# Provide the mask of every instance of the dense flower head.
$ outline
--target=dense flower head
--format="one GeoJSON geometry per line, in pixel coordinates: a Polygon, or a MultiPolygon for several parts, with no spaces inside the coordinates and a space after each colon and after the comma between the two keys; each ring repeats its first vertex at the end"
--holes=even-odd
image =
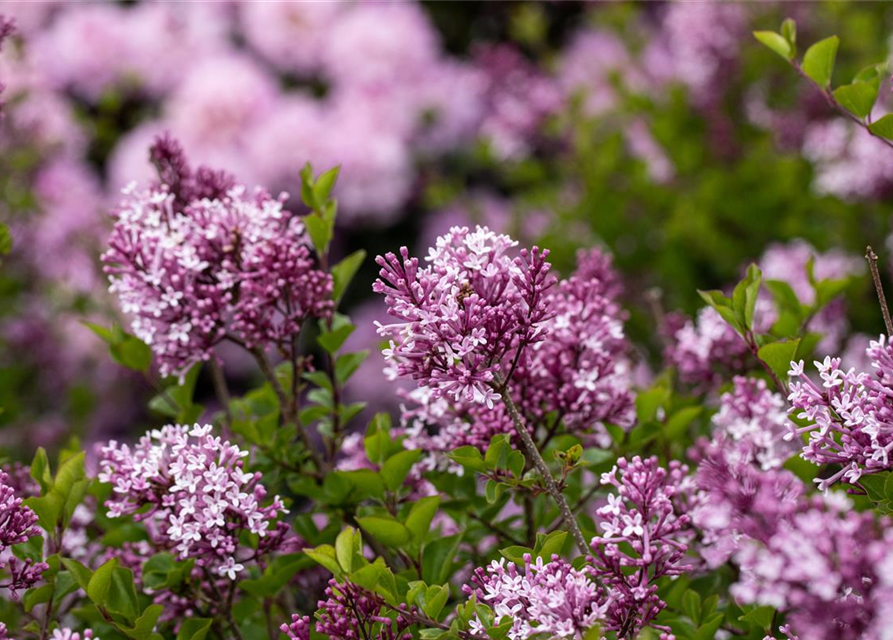
{"type": "Polygon", "coordinates": [[[332,578],[325,592],[326,599],[318,603],[316,631],[332,640],[357,640],[361,638],[376,638],[380,640],[410,640],[412,634],[408,631],[411,621],[402,613],[398,612],[388,615],[389,611],[383,598],[379,595],[368,591],[348,581],[341,583],[332,578]]]}
{"type": "Polygon", "coordinates": [[[743,541],[750,539],[765,541],[776,529],[779,523],[798,510],[805,491],[803,483],[790,472],[782,469],[763,469],[753,461],[737,454],[727,441],[719,438],[703,446],[703,451],[694,454],[698,464],[695,480],[700,493],[694,497],[690,515],[701,536],[696,550],[709,567],[716,567],[727,561],[739,548],[743,541]]]}
{"type": "MultiPolygon", "coordinates": [[[[469,595],[475,595],[479,602],[491,607],[496,620],[508,618],[514,620],[507,637],[511,640],[525,640],[533,636],[547,638],[583,638],[586,631],[595,625],[604,613],[604,594],[591,577],[591,568],[574,569],[570,564],[556,555],[546,562],[540,556],[534,561],[529,554],[525,554],[523,572],[513,563],[502,558],[483,568],[476,568],[469,583],[463,589],[469,595]]],[[[471,620],[471,630],[483,636],[486,632],[479,619],[471,620]]]]}
{"type": "Polygon", "coordinates": [[[844,371],[839,358],[826,357],[823,361],[814,363],[820,379],[816,383],[806,374],[803,362],[792,362],[789,402],[791,415],[798,423],[790,423],[787,438],[792,439],[808,432],[808,440],[801,451],[801,457],[818,465],[837,465],[840,469],[831,476],[819,481],[819,488],[824,489],[840,480],[855,484],[863,474],[886,470],[893,467],[893,401],[889,398],[893,387],[893,346],[884,335],[872,342],[866,351],[875,372],[858,372],[852,368],[844,371]]]}
{"type": "Polygon", "coordinates": [[[514,258],[509,254],[518,244],[508,236],[495,233],[486,228],[454,227],[431,248],[427,259],[429,266],[420,269],[418,259],[410,257],[407,249],[402,247],[400,259],[392,253],[376,258],[382,268],[373,290],[384,295],[391,315],[402,322],[379,326],[379,333],[392,341],[386,357],[395,361],[398,375],[411,377],[434,391],[436,396],[446,396],[456,401],[485,403],[490,409],[498,396],[493,387],[498,376],[506,374],[502,361],[543,337],[541,323],[549,317],[544,294],[556,282],[545,259],[549,252],[535,248],[514,258]]]}
{"type": "Polygon", "coordinates": [[[680,575],[691,568],[686,561],[686,554],[692,534],[689,515],[682,513],[682,503],[692,489],[687,467],[674,461],[668,469],[660,468],[656,456],[645,460],[637,456],[629,460],[620,457],[612,470],[601,475],[601,484],[616,487],[617,495],[609,495],[607,504],[598,510],[602,535],[592,539],[594,574],[608,592],[603,629],[617,631],[619,636],[634,636],[644,627],[650,625],[666,604],[657,594],[657,580],[663,576],[680,575]]]}
{"type": "Polygon", "coordinates": [[[23,499],[17,496],[13,488],[8,483],[9,477],[6,472],[0,471],[0,553],[11,546],[23,543],[33,536],[40,534],[40,530],[37,526],[37,516],[31,509],[23,505],[23,499]]]}
{"type": "Polygon", "coordinates": [[[719,412],[712,417],[714,443],[723,448],[730,462],[734,464],[752,464],[764,470],[780,468],[788,458],[797,453],[797,447],[783,438],[787,430],[787,415],[785,399],[778,393],[770,391],[765,380],[743,376],[735,376],[732,389],[721,396],[719,412]]]}
{"type": "Polygon", "coordinates": [[[605,436],[604,423],[630,427],[634,412],[626,338],[623,331],[623,313],[615,299],[621,288],[608,256],[597,250],[579,253],[577,271],[559,283],[550,273],[545,251],[522,251],[513,259],[508,253],[517,243],[480,226],[472,234],[467,227],[456,227],[438,240],[428,259],[432,264],[422,270],[404,248],[402,262],[392,254],[378,260],[384,268],[374,290],[384,294],[391,315],[403,319],[403,323],[380,326],[379,332],[392,340],[386,352],[389,377],[412,377],[419,388],[399,392],[406,445],[436,454],[469,444],[484,450],[494,435],[513,433],[513,425],[499,399],[498,381],[507,376],[508,392],[522,411],[533,420],[531,430],[551,414],[560,415],[566,429],[583,436],[594,433],[597,439],[605,436]]]}
{"type": "Polygon", "coordinates": [[[333,309],[331,276],[317,268],[302,220],[282,207],[285,197],[273,198],[261,189],[251,193],[227,174],[202,167],[193,173],[177,143],[163,136],[153,147],[150,154],[159,170],[160,183],[144,191],[127,187],[103,261],[111,282],[110,290],[118,295],[125,312],[133,316],[132,330],[154,350],[162,374],[182,373],[194,363],[214,357],[212,348],[227,337],[249,348],[265,349],[286,344],[308,317],[328,317],[333,309]]]}
{"type": "Polygon", "coordinates": [[[781,521],[764,542],[749,540],[736,554],[735,561],[741,568],[740,579],[730,590],[738,602],[772,606],[786,612],[791,632],[806,640],[882,640],[890,636],[883,617],[889,608],[890,580],[884,573],[893,555],[893,536],[881,533],[885,525],[874,521],[872,514],[852,511],[848,500],[839,494],[831,494],[824,500],[811,500],[789,518],[781,521]]]}
{"type": "Polygon", "coordinates": [[[281,625],[280,629],[282,633],[286,634],[289,640],[310,640],[310,620],[309,616],[300,616],[294,613],[291,623],[281,625]]]}
{"type": "Polygon", "coordinates": [[[237,446],[212,435],[210,426],[167,425],[163,429],[150,431],[133,448],[111,441],[101,449],[99,480],[113,485],[113,495],[106,503],[111,518],[132,514],[136,520],[147,521],[150,534],[158,546],[173,550],[183,559],[195,557],[197,564],[232,579],[245,568],[240,562],[256,552],[241,547],[239,537],[244,533],[256,534],[260,539],[258,554],[284,546],[288,533],[288,525],[275,522],[276,517],[287,512],[278,495],[266,506],[261,506],[267,491],[259,482],[261,474],[243,471],[243,459],[249,454],[237,446]]]}

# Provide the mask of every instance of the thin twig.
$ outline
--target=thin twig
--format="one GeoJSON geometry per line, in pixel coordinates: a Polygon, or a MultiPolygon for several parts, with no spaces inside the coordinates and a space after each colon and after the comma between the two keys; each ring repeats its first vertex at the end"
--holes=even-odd
{"type": "Polygon", "coordinates": [[[865,257],[868,262],[884,321],[886,330],[888,336],[893,336],[893,320],[891,320],[890,312],[887,304],[877,264],[879,258],[870,245],[866,249],[865,257]]]}
{"type": "Polygon", "coordinates": [[[500,394],[516,431],[521,439],[534,466],[542,477],[547,490],[557,504],[565,525],[574,539],[581,554],[585,556],[590,552],[575,517],[564,495],[560,490],[522,420],[506,386],[498,378],[494,383],[494,387],[500,394]]]}

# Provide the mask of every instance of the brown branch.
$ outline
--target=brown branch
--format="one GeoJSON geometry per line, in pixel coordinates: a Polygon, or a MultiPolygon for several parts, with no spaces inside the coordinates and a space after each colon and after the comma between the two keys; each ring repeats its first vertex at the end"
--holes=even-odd
{"type": "Polygon", "coordinates": [[[497,378],[494,382],[494,388],[501,396],[516,431],[521,439],[534,466],[542,477],[548,491],[557,505],[565,525],[573,537],[580,552],[584,557],[588,554],[589,550],[575,517],[565,497],[559,488],[521,418],[505,384],[497,378]]]}
{"type": "Polygon", "coordinates": [[[893,320],[891,320],[890,312],[887,304],[877,264],[879,258],[870,245],[866,249],[865,257],[868,262],[884,321],[887,335],[888,337],[893,336],[893,320]]]}

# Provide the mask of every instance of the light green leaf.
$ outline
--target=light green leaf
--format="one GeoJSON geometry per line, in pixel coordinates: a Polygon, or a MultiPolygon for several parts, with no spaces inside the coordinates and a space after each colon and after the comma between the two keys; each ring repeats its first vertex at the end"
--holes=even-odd
{"type": "Polygon", "coordinates": [[[756,39],[768,48],[786,60],[790,59],[796,54],[790,44],[781,34],[771,31],[754,31],[753,34],[756,39]]]}
{"type": "Polygon", "coordinates": [[[827,88],[830,84],[840,39],[836,36],[832,36],[814,44],[808,48],[804,56],[802,67],[804,73],[822,88],[827,88]]]}

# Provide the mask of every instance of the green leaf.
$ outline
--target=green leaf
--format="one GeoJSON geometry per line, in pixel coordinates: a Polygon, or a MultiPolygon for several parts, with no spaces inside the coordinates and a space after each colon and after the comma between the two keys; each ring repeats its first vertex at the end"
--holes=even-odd
{"type": "Polygon", "coordinates": [[[343,384],[353,375],[369,354],[369,350],[365,350],[357,352],[348,353],[338,356],[335,363],[335,376],[339,384],[343,384]]]}
{"type": "Polygon", "coordinates": [[[866,118],[871,112],[877,99],[879,89],[879,85],[867,82],[855,82],[848,85],[842,85],[833,91],[833,96],[842,106],[855,115],[860,118],[866,118]]]}
{"type": "Polygon", "coordinates": [[[767,47],[786,60],[792,59],[795,55],[795,51],[785,37],[778,33],[771,31],[754,31],[753,34],[756,39],[767,47]]]}
{"type": "Polygon", "coordinates": [[[212,619],[190,617],[183,620],[178,633],[176,640],[205,640],[211,627],[212,619]]]}
{"type": "Polygon", "coordinates": [[[44,495],[51,489],[53,482],[48,458],[46,452],[43,447],[39,447],[36,452],[30,467],[30,476],[41,486],[41,494],[44,495]]]}
{"type": "Polygon", "coordinates": [[[324,172],[317,178],[313,187],[314,196],[318,202],[324,202],[328,200],[340,174],[340,165],[332,168],[324,172]]]}
{"type": "Polygon", "coordinates": [[[324,332],[318,336],[317,341],[321,347],[331,354],[335,353],[343,344],[346,339],[352,334],[356,327],[349,322],[328,332],[324,332]]]}
{"type": "Polygon", "coordinates": [[[74,578],[79,586],[86,592],[88,586],[93,574],[91,570],[78,561],[70,558],[62,558],[61,562],[74,578]]]}
{"type": "Polygon", "coordinates": [[[787,379],[791,362],[794,358],[799,344],[799,339],[787,341],[779,341],[767,344],[760,348],[757,354],[760,360],[767,364],[776,376],[781,380],[787,379]]]}
{"type": "Polygon", "coordinates": [[[392,441],[390,437],[391,421],[390,415],[386,413],[377,413],[370,422],[365,435],[364,442],[364,446],[367,457],[372,464],[381,465],[387,457],[390,450],[392,441]]]}
{"type": "Polygon", "coordinates": [[[334,223],[324,218],[315,212],[304,217],[303,220],[314,247],[318,255],[322,256],[326,255],[328,248],[333,236],[334,228],[334,223]]]}
{"type": "Polygon", "coordinates": [[[424,595],[424,601],[422,604],[422,608],[425,614],[431,618],[437,620],[442,610],[449,598],[450,592],[449,587],[444,585],[429,586],[424,595]]]}
{"type": "Polygon", "coordinates": [[[802,71],[822,88],[827,88],[830,84],[840,39],[836,36],[832,36],[814,44],[806,50],[802,64],[802,71]]]}
{"type": "Polygon", "coordinates": [[[723,621],[724,615],[720,613],[716,613],[706,618],[698,628],[693,640],[714,640],[715,636],[723,621]]]}
{"type": "Polygon", "coordinates": [[[691,407],[685,407],[675,412],[666,422],[664,428],[664,435],[666,439],[672,441],[681,437],[689,426],[700,414],[703,408],[700,406],[693,406],[691,407]]]}
{"type": "Polygon", "coordinates": [[[25,612],[30,612],[35,606],[49,602],[53,596],[55,588],[51,582],[50,584],[45,584],[39,587],[28,590],[23,598],[23,604],[25,612]]]}
{"type": "Polygon", "coordinates": [[[93,603],[99,606],[104,606],[111,587],[114,571],[117,566],[117,559],[112,558],[97,569],[90,578],[86,591],[88,596],[93,603]]]}
{"type": "Polygon", "coordinates": [[[420,499],[413,505],[404,523],[413,535],[414,539],[418,541],[423,541],[429,532],[430,526],[440,504],[440,496],[428,496],[420,499]]]}
{"type": "Polygon", "coordinates": [[[476,446],[467,445],[458,448],[449,453],[448,457],[453,461],[465,468],[477,472],[484,472],[487,468],[480,450],[476,446]]]}
{"type": "Polygon", "coordinates": [[[362,546],[361,535],[353,527],[346,527],[338,536],[336,540],[335,547],[336,557],[340,566],[346,573],[350,573],[359,567],[359,563],[354,561],[357,558],[362,558],[362,546]]]}
{"type": "Polygon", "coordinates": [[[127,636],[135,640],[150,640],[153,631],[158,620],[164,609],[163,605],[155,604],[147,607],[139,617],[133,627],[128,627],[117,624],[115,626],[127,636]]]}
{"type": "Polygon", "coordinates": [[[728,298],[720,291],[716,290],[706,291],[698,290],[699,295],[708,305],[715,309],[724,320],[737,331],[743,334],[744,329],[739,322],[732,305],[732,300],[728,298]]]}
{"type": "Polygon", "coordinates": [[[336,578],[340,578],[344,573],[338,560],[335,548],[327,543],[313,548],[304,549],[304,553],[319,564],[330,571],[336,578]]]}
{"type": "Polygon", "coordinates": [[[120,614],[128,620],[135,620],[139,614],[139,604],[135,588],[132,571],[128,568],[115,566],[113,570],[110,587],[105,600],[107,608],[110,612],[120,614]]]}
{"type": "Polygon", "coordinates": [[[790,45],[794,52],[796,52],[796,46],[797,30],[796,23],[792,18],[787,18],[782,22],[781,29],[781,34],[790,45]]]}
{"type": "Polygon", "coordinates": [[[746,276],[736,286],[733,292],[732,299],[732,307],[738,323],[746,329],[752,329],[756,303],[762,279],[762,274],[759,268],[755,264],[751,264],[748,268],[746,276]]]}
{"type": "Polygon", "coordinates": [[[866,492],[871,500],[876,501],[880,501],[886,499],[886,482],[889,474],[885,473],[879,473],[875,474],[866,474],[861,476],[859,483],[866,492]]]}
{"type": "Polygon", "coordinates": [[[366,516],[357,518],[357,522],[364,531],[387,546],[397,547],[409,541],[412,535],[409,529],[391,516],[366,516]]]}
{"type": "Polygon", "coordinates": [[[740,621],[744,621],[751,625],[756,627],[765,632],[769,631],[776,611],[771,606],[759,606],[739,618],[740,621]]]}
{"type": "Polygon", "coordinates": [[[887,114],[876,121],[871,123],[868,128],[873,134],[889,140],[893,140],[893,114],[887,114]]]}
{"type": "Polygon", "coordinates": [[[682,604],[682,610],[696,625],[700,623],[700,617],[701,601],[700,596],[695,590],[689,590],[684,593],[682,604]]]}
{"type": "Polygon", "coordinates": [[[386,488],[392,492],[396,491],[404,482],[414,464],[418,461],[422,454],[422,450],[403,450],[389,457],[382,466],[380,473],[385,482],[386,488]]]}
{"type": "Polygon", "coordinates": [[[542,557],[545,561],[549,561],[553,555],[560,554],[567,537],[567,532],[563,531],[556,531],[547,535],[537,534],[537,541],[534,550],[534,556],[542,557]]]}
{"type": "Polygon", "coordinates": [[[429,584],[438,584],[446,582],[451,575],[453,562],[462,538],[462,533],[453,536],[438,538],[427,543],[424,548],[422,558],[422,579],[429,584]]]}
{"type": "Polygon", "coordinates": [[[340,302],[348,286],[364,261],[367,255],[365,250],[360,249],[346,257],[331,269],[333,280],[333,293],[332,295],[336,305],[340,302]]]}

